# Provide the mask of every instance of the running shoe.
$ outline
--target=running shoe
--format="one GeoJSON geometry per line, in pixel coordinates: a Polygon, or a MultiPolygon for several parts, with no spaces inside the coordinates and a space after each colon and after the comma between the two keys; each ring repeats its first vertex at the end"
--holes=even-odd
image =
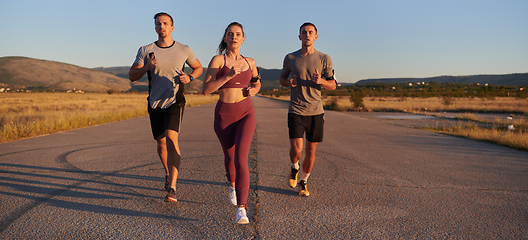
{"type": "Polygon", "coordinates": [[[164,201],[167,202],[177,202],[176,194],[175,193],[175,189],[171,187],[170,187],[168,191],[164,201]]]}
{"type": "Polygon", "coordinates": [[[305,180],[301,180],[299,183],[299,195],[304,197],[308,197],[310,194],[308,190],[307,189],[307,184],[305,180]]]}
{"type": "Polygon", "coordinates": [[[289,178],[289,185],[291,188],[295,188],[297,185],[297,180],[299,169],[297,169],[291,168],[291,174],[289,178]]]}
{"type": "Polygon", "coordinates": [[[229,201],[231,204],[236,206],[237,204],[236,191],[234,187],[229,186],[229,196],[228,194],[229,201]]]}
{"type": "Polygon", "coordinates": [[[168,191],[170,186],[170,182],[169,175],[166,175],[165,180],[165,184],[164,188],[167,192],[168,191]]]}
{"type": "Polygon", "coordinates": [[[236,223],[239,224],[248,224],[249,222],[249,220],[247,216],[246,217],[246,212],[245,208],[241,207],[237,209],[236,216],[236,223]]]}

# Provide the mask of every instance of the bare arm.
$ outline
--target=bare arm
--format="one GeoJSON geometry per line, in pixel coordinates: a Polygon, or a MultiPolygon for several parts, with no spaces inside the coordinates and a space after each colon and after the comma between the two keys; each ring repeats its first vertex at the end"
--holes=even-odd
{"type": "Polygon", "coordinates": [[[132,82],[136,81],[142,78],[143,76],[149,69],[145,68],[144,66],[137,63],[134,63],[130,69],[129,72],[129,80],[132,82]]]}
{"type": "Polygon", "coordinates": [[[137,63],[133,63],[133,64],[129,71],[129,78],[131,82],[137,81],[143,77],[145,73],[156,66],[156,61],[155,57],[153,58],[151,58],[148,60],[146,65],[139,64],[137,63]]]}
{"type": "Polygon", "coordinates": [[[323,88],[327,89],[328,90],[335,90],[337,86],[337,84],[335,80],[323,80],[324,82],[325,83],[321,84],[323,88]]]}
{"type": "Polygon", "coordinates": [[[290,86],[290,81],[288,81],[288,79],[284,77],[280,77],[279,80],[281,85],[285,87],[290,87],[291,85],[290,86]]]}
{"type": "Polygon", "coordinates": [[[288,79],[284,77],[280,77],[279,80],[281,85],[285,87],[297,87],[297,75],[296,77],[295,75],[288,79]]]}
{"type": "MultiPolygon", "coordinates": [[[[256,82],[252,82],[250,83],[250,87],[247,88],[247,95],[250,96],[254,96],[260,91],[261,87],[261,81],[260,79],[256,82]]],[[[258,69],[256,65],[256,61],[254,59],[250,58],[248,58],[252,71],[252,77],[259,77],[259,74],[258,69]]]]}
{"type": "Polygon", "coordinates": [[[312,76],[312,81],[320,85],[325,89],[330,90],[335,90],[337,86],[336,81],[334,80],[327,80],[322,78],[317,69],[315,69],[315,73],[312,76]]]}
{"type": "Polygon", "coordinates": [[[197,79],[203,72],[203,68],[199,60],[197,59],[192,63],[188,65],[194,70],[188,75],[184,74],[180,76],[180,82],[186,84],[190,82],[190,76],[194,77],[193,78],[193,79],[197,79]]]}
{"type": "Polygon", "coordinates": [[[189,65],[193,70],[190,75],[195,79],[199,77],[200,77],[203,72],[203,68],[200,61],[197,58],[193,63],[189,65]]]}

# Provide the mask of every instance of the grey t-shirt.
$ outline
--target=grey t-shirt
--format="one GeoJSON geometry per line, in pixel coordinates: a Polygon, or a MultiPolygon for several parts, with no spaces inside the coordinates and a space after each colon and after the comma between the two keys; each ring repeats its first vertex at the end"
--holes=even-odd
{"type": "Polygon", "coordinates": [[[179,43],[175,41],[172,46],[164,48],[157,46],[155,42],[148,45],[143,46],[139,48],[135,61],[135,63],[145,65],[147,60],[149,59],[149,53],[153,52],[156,59],[156,67],[150,70],[149,71],[149,103],[152,108],[156,108],[159,107],[163,109],[167,108],[176,102],[176,95],[178,92],[180,84],[179,76],[183,74],[184,63],[190,64],[193,63],[196,59],[194,52],[186,45],[179,43]]]}
{"type": "Polygon", "coordinates": [[[292,87],[288,112],[300,115],[307,116],[319,115],[324,113],[321,95],[321,85],[315,83],[311,81],[311,77],[315,72],[315,68],[324,79],[329,78],[333,76],[333,67],[331,59],[328,55],[318,51],[306,56],[301,55],[301,51],[299,50],[285,56],[280,77],[289,78],[290,76],[297,76],[297,87],[292,87]]]}

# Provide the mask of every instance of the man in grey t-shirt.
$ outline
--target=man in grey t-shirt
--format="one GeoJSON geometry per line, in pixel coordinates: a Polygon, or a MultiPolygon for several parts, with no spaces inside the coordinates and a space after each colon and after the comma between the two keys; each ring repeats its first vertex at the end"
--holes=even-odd
{"type": "Polygon", "coordinates": [[[334,75],[332,62],[329,56],[316,50],[314,46],[315,41],[318,37],[315,25],[311,23],[304,23],[300,28],[299,38],[302,44],[301,49],[289,54],[284,58],[283,67],[280,77],[280,84],[286,87],[291,87],[291,93],[288,114],[288,123],[290,143],[290,159],[292,164],[291,171],[289,178],[289,186],[294,189],[297,185],[298,172],[300,168],[299,161],[302,155],[303,145],[303,138],[306,133],[306,150],[305,159],[303,163],[303,170],[299,184],[299,196],[309,196],[310,194],[307,188],[307,181],[314,165],[317,144],[323,140],[324,126],[324,112],[321,95],[321,89],[335,90],[337,85],[334,75]]]}
{"type": "Polygon", "coordinates": [[[181,158],[178,142],[178,138],[183,111],[185,104],[185,98],[183,94],[183,85],[188,83],[199,77],[203,71],[202,65],[189,47],[173,40],[172,35],[172,31],[174,30],[173,19],[168,13],[160,12],[154,16],[155,22],[155,29],[158,35],[158,39],[156,42],[143,46],[139,49],[135,60],[129,72],[129,80],[136,81],[143,77],[146,72],[148,74],[149,86],[148,109],[153,136],[156,140],[158,146],[157,151],[166,171],[165,188],[168,192],[165,201],[173,202],[177,201],[175,193],[175,189],[181,158]],[[192,72],[188,75],[183,72],[185,62],[192,68],[192,72]]]}

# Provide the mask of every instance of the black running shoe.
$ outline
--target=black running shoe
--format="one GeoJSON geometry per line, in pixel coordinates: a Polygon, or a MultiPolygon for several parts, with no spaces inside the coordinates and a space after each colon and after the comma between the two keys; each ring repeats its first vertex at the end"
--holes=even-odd
{"type": "Polygon", "coordinates": [[[291,174],[289,178],[289,185],[291,188],[295,188],[297,185],[297,180],[299,169],[297,169],[291,168],[291,174]]]}
{"type": "Polygon", "coordinates": [[[308,197],[310,194],[308,190],[307,189],[307,185],[306,181],[302,180],[299,183],[299,195],[304,197],[308,197]]]}

